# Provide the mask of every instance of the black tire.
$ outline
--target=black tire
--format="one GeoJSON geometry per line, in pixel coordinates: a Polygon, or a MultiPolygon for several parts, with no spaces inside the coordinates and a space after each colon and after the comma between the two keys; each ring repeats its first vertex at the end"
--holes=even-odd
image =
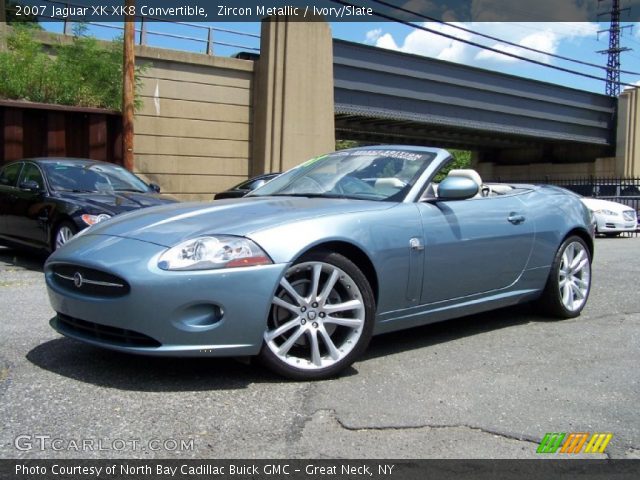
{"type": "Polygon", "coordinates": [[[620,234],[620,232],[612,232],[608,233],[605,233],[604,236],[608,238],[614,238],[619,236],[620,234]]]}
{"type": "Polygon", "coordinates": [[[57,250],[63,244],[71,238],[69,237],[62,243],[59,241],[61,236],[64,237],[66,232],[70,232],[73,236],[79,231],[75,224],[67,220],[66,220],[59,223],[54,230],[52,235],[51,244],[51,251],[53,252],[57,250]]]}
{"type": "MultiPolygon", "coordinates": [[[[573,318],[579,316],[587,302],[591,287],[591,255],[588,245],[580,236],[572,235],[564,240],[557,251],[552,264],[545,288],[537,304],[543,312],[553,317],[562,319],[573,318]],[[566,251],[567,256],[571,256],[570,248],[574,248],[573,252],[580,251],[587,263],[580,260],[576,267],[583,265],[581,269],[567,275],[566,263],[567,257],[563,257],[566,251]]],[[[575,252],[572,257],[574,261],[579,254],[575,252]]],[[[574,269],[569,268],[569,272],[574,269]]]]}
{"type": "Polygon", "coordinates": [[[264,341],[259,357],[265,366],[279,375],[296,380],[317,380],[333,377],[351,365],[366,349],[372,336],[375,313],[375,299],[369,283],[359,268],[343,255],[334,252],[319,251],[306,254],[289,268],[281,280],[274,297],[265,332],[264,341]],[[324,290],[330,284],[329,292],[324,290]]]}

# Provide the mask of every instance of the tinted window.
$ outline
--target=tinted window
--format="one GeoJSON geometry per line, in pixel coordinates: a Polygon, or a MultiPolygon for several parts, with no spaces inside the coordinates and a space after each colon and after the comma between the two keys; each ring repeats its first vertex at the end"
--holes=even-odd
{"type": "Polygon", "coordinates": [[[58,162],[47,162],[42,165],[47,174],[50,187],[54,190],[59,191],[90,192],[105,192],[122,191],[149,192],[149,187],[137,177],[123,168],[115,165],[92,163],[76,163],[62,160],[58,162]]]}
{"type": "Polygon", "coordinates": [[[42,175],[39,168],[35,164],[29,163],[25,163],[20,180],[20,184],[30,181],[35,181],[42,190],[44,184],[42,175]]]}
{"type": "Polygon", "coordinates": [[[0,185],[11,186],[16,186],[22,163],[16,163],[18,164],[13,164],[6,167],[0,171],[0,185]]]}

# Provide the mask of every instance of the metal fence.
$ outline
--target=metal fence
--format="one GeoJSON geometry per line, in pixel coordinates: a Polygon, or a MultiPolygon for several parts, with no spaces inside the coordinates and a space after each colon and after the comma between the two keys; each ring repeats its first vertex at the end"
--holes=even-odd
{"type": "MultiPolygon", "coordinates": [[[[527,180],[526,183],[555,185],[565,188],[585,197],[589,197],[621,203],[633,208],[636,212],[640,212],[640,178],[604,177],[593,177],[589,177],[566,179],[560,179],[542,178],[527,180]]],[[[640,231],[640,226],[635,235],[637,236],[640,231]]],[[[513,183],[525,183],[521,180],[513,183]]]]}
{"type": "MultiPolygon", "coordinates": [[[[220,55],[222,50],[228,54],[245,51],[258,53],[260,34],[214,26],[203,23],[194,23],[173,21],[151,16],[135,16],[136,43],[141,45],[189,51],[211,55],[220,55]]],[[[82,22],[75,22],[66,17],[53,15],[44,17],[34,17],[37,21],[45,20],[47,26],[53,27],[57,26],[56,32],[71,36],[74,32],[74,24],[81,24],[89,28],[89,33],[103,39],[110,40],[124,30],[124,22],[97,22],[89,20],[82,22]]],[[[40,0],[39,4],[68,8],[73,7],[86,7],[86,4],[80,4],[65,0],[40,0]]],[[[6,6],[9,10],[16,7],[6,6]]]]}

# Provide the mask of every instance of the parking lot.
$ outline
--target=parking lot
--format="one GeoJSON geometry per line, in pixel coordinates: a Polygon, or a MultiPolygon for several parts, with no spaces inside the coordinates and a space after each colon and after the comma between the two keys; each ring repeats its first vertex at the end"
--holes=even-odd
{"type": "Polygon", "coordinates": [[[640,458],[640,418],[637,413],[640,396],[640,238],[597,239],[591,298],[581,317],[564,321],[547,321],[526,305],[374,338],[366,356],[339,379],[308,383],[285,381],[256,365],[245,365],[230,359],[189,359],[136,357],[94,348],[60,336],[47,325],[53,313],[49,305],[42,275],[42,259],[0,247],[0,458],[289,458],[293,457],[400,458],[535,458],[538,444],[547,432],[613,432],[606,454],[612,458],[640,458]]]}

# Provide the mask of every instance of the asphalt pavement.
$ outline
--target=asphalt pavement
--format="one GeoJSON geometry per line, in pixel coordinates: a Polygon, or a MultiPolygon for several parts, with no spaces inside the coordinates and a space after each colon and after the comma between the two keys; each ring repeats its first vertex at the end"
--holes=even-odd
{"type": "Polygon", "coordinates": [[[308,383],[284,381],[259,366],[242,364],[230,359],[189,359],[137,357],[95,348],[57,335],[47,324],[54,313],[50,308],[42,274],[42,258],[0,248],[0,458],[532,458],[546,432],[610,432],[614,434],[605,455],[611,458],[640,458],[640,290],[640,238],[596,239],[592,295],[580,318],[552,322],[525,305],[373,338],[367,354],[339,379],[308,383]]]}

